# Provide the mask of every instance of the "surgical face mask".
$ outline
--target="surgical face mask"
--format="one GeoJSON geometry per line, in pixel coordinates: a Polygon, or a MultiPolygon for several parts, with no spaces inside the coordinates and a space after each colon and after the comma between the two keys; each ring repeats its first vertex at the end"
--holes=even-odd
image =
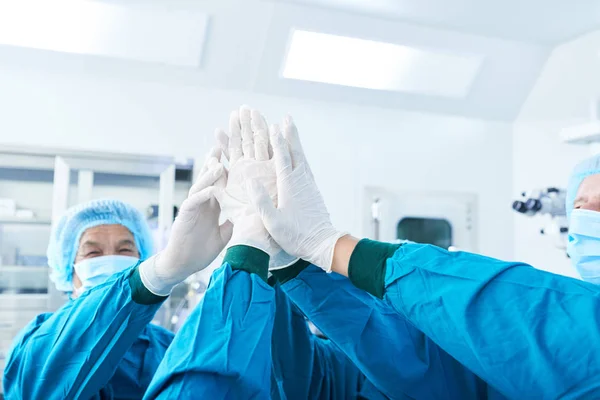
{"type": "Polygon", "coordinates": [[[568,252],[572,262],[584,281],[596,284],[600,284],[600,212],[585,210],[573,210],[569,223],[568,252]]]}
{"type": "Polygon", "coordinates": [[[138,258],[126,256],[113,255],[86,259],[75,264],[74,267],[76,273],[82,283],[81,287],[73,290],[78,296],[89,289],[105,282],[113,275],[135,265],[139,262],[138,258]]]}

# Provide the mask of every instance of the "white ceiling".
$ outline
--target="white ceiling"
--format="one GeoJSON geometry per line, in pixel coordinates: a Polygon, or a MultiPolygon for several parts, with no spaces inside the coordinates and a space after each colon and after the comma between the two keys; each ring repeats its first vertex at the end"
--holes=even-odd
{"type": "Polygon", "coordinates": [[[419,0],[274,0],[348,11],[360,14],[394,19],[473,34],[541,44],[555,44],[572,39],[580,35],[600,28],[600,1],[595,0],[419,0]]]}
{"type": "Polygon", "coordinates": [[[78,54],[91,55],[192,67],[196,67],[202,57],[202,49],[207,29],[208,18],[204,13],[176,10],[153,9],[131,5],[127,7],[99,2],[72,0],[46,1],[34,0],[0,1],[0,44],[78,54]]]}
{"type": "MultiPolygon", "coordinates": [[[[182,56],[186,61],[203,56],[196,65],[169,65],[152,61],[152,42],[145,45],[143,59],[128,60],[124,57],[112,56],[110,51],[95,55],[74,55],[20,47],[0,46],[0,63],[27,68],[40,68],[62,74],[86,73],[116,79],[155,81],[162,83],[264,93],[272,95],[455,115],[476,118],[509,121],[514,120],[544,65],[555,43],[565,40],[596,27],[598,1],[534,0],[350,0],[105,0],[101,2],[133,10],[141,8],[151,9],[153,13],[176,15],[188,13],[208,16],[207,35],[185,36],[176,18],[161,18],[160,32],[179,32],[165,35],[155,48],[166,49],[185,37],[185,46],[177,47],[189,49],[189,57],[182,56]],[[294,28],[415,47],[448,53],[481,55],[485,60],[466,98],[447,98],[430,95],[381,91],[283,79],[282,72],[291,33],[294,28]]],[[[136,37],[148,27],[136,27],[133,17],[127,31],[136,37]]],[[[110,40],[120,40],[113,35],[110,40]]]]}

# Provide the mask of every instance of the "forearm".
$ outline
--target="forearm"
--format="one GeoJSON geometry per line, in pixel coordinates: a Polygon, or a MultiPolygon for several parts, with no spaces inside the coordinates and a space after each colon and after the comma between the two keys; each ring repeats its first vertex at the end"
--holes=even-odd
{"type": "Polygon", "coordinates": [[[371,383],[390,398],[401,398],[405,397],[427,399],[447,397],[452,398],[479,398],[488,391],[487,385],[474,374],[451,357],[386,304],[353,286],[349,280],[336,274],[328,274],[311,265],[282,286],[290,298],[324,334],[344,352],[359,368],[371,383]]]}
{"type": "Polygon", "coordinates": [[[276,294],[276,312],[272,343],[272,354],[275,377],[286,398],[356,398],[359,390],[365,380],[364,376],[343,352],[329,340],[319,338],[310,331],[305,317],[292,303],[278,283],[274,286],[276,294]]]}
{"type": "Polygon", "coordinates": [[[354,251],[360,240],[350,235],[345,235],[338,240],[335,245],[333,258],[332,263],[332,271],[344,276],[348,277],[348,269],[350,262],[351,257],[354,251]]]}
{"type": "Polygon", "coordinates": [[[161,398],[209,398],[214,399],[237,398],[268,398],[271,373],[270,347],[275,308],[274,290],[266,284],[269,256],[262,251],[244,246],[237,246],[228,250],[223,266],[213,274],[210,285],[203,299],[188,318],[174,339],[157,371],[145,397],[149,399],[161,398]]]}
{"type": "Polygon", "coordinates": [[[517,397],[524,392],[539,398],[576,397],[596,397],[600,392],[600,385],[595,378],[600,371],[600,351],[593,346],[582,346],[581,343],[594,343],[600,339],[600,328],[596,318],[600,305],[600,291],[597,287],[572,279],[537,270],[523,263],[505,262],[468,253],[452,253],[430,245],[404,244],[390,256],[385,255],[385,248],[392,250],[391,246],[375,242],[363,241],[355,249],[349,264],[349,276],[355,284],[382,298],[393,308],[459,361],[509,397],[517,397]]]}
{"type": "Polygon", "coordinates": [[[8,397],[18,394],[18,398],[28,399],[49,398],[71,399],[78,398],[89,398],[107,384],[123,356],[138,337],[140,333],[152,319],[162,300],[148,295],[144,288],[137,285],[139,278],[135,269],[126,271],[117,278],[95,288],[86,293],[76,300],[66,305],[40,324],[32,323],[15,342],[7,361],[4,378],[5,391],[8,397]],[[140,304],[136,302],[151,303],[153,299],[155,304],[140,304]]]}

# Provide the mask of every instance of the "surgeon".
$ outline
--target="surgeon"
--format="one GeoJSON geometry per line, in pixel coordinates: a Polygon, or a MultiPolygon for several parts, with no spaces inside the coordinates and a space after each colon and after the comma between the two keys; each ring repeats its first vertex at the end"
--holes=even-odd
{"type": "MultiPolygon", "coordinates": [[[[329,274],[303,260],[287,266],[290,257],[277,251],[270,264],[270,272],[279,282],[275,287],[277,300],[275,330],[279,332],[273,339],[272,348],[276,376],[287,378],[277,380],[286,393],[293,393],[299,398],[322,398],[325,392],[328,398],[354,398],[356,366],[366,378],[360,393],[362,398],[378,398],[375,393],[379,392],[392,399],[428,399],[451,398],[472,399],[504,397],[440,348],[387,305],[354,286],[348,279],[336,274],[329,274]],[[330,339],[329,343],[314,339],[308,334],[304,315],[330,339]],[[354,364],[348,362],[334,350],[339,348],[354,364]]],[[[267,186],[270,198],[277,198],[277,182],[274,164],[278,158],[271,158],[267,151],[268,136],[266,123],[258,111],[241,108],[241,128],[235,117],[230,127],[231,139],[222,131],[218,135],[223,151],[229,158],[231,166],[227,185],[223,196],[219,196],[224,214],[241,215],[252,213],[250,200],[245,192],[247,182],[251,179],[258,179],[267,186]],[[265,144],[261,150],[259,143],[265,144]]],[[[299,145],[298,132],[291,119],[287,118],[281,126],[272,125],[271,132],[273,151],[277,157],[290,146],[299,145]]],[[[294,157],[301,158],[302,154],[295,153],[294,157]]]]}
{"type": "Polygon", "coordinates": [[[7,358],[3,383],[6,399],[119,399],[142,398],[173,338],[171,333],[150,323],[154,315],[173,287],[192,274],[208,266],[231,238],[232,227],[230,223],[219,226],[220,209],[213,196],[215,188],[226,183],[224,168],[212,155],[206,163],[174,223],[166,249],[152,258],[151,237],[142,215],[131,206],[115,200],[98,200],[70,209],[53,228],[48,253],[51,276],[58,289],[70,294],[71,300],[56,312],[41,314],[19,333],[7,358]]]}
{"type": "MultiPolygon", "coordinates": [[[[512,398],[600,398],[600,332],[600,288],[592,284],[538,270],[522,263],[505,262],[469,253],[452,253],[433,246],[410,243],[397,245],[357,239],[336,229],[333,225],[298,141],[291,140],[288,152],[284,146],[273,146],[277,180],[277,203],[273,202],[267,188],[258,180],[249,180],[248,187],[250,198],[271,236],[288,253],[319,267],[328,272],[333,271],[350,278],[353,284],[380,299],[397,315],[405,318],[435,343],[505,397],[512,398]]],[[[590,281],[600,264],[593,262],[600,253],[594,251],[599,238],[597,201],[600,197],[598,161],[594,159],[578,167],[570,184],[568,205],[571,221],[569,252],[585,280],[590,281]]],[[[381,344],[383,351],[396,341],[394,327],[388,325],[390,339],[381,344]]],[[[275,133],[273,143],[281,140],[275,133]]],[[[378,373],[383,375],[387,371],[383,368],[378,373]]]]}
{"type": "Polygon", "coordinates": [[[566,206],[569,223],[569,230],[568,253],[573,264],[583,280],[597,285],[600,284],[600,154],[582,162],[575,167],[568,185],[566,197],[566,206]]]}

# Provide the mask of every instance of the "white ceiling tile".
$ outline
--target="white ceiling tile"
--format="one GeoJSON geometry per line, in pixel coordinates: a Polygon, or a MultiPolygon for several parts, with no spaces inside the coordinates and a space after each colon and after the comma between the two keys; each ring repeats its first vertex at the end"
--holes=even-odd
{"type": "Polygon", "coordinates": [[[80,0],[59,0],[55,1],[37,0],[0,0],[0,44],[77,54],[94,55],[181,66],[199,67],[207,28],[208,16],[200,12],[180,12],[161,7],[139,7],[80,0]]]}
{"type": "Polygon", "coordinates": [[[483,62],[483,55],[452,54],[446,51],[434,51],[389,43],[297,30],[293,34],[283,73],[284,78],[348,86],[360,88],[414,93],[426,95],[461,98],[466,96],[483,62]]]}

